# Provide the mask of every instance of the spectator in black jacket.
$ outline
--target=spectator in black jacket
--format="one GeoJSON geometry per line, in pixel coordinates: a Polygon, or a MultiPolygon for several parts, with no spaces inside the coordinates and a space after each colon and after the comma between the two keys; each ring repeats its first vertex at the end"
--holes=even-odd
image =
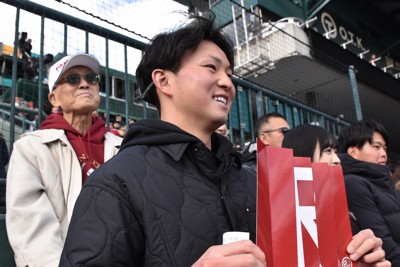
{"type": "Polygon", "coordinates": [[[383,248],[386,253],[386,258],[392,262],[392,266],[400,266],[400,198],[398,194],[395,190],[393,182],[391,178],[389,169],[386,165],[387,161],[387,153],[388,137],[385,128],[379,123],[373,120],[363,120],[343,129],[340,134],[338,139],[340,155],[344,174],[349,210],[354,214],[361,229],[371,228],[375,235],[383,240],[383,248]]]}
{"type": "Polygon", "coordinates": [[[234,150],[228,139],[214,132],[220,126],[226,122],[235,94],[235,89],[232,82],[233,62],[233,49],[230,41],[217,29],[213,28],[213,18],[195,17],[188,25],[175,31],[157,35],[146,49],[136,72],[137,80],[144,100],[158,107],[160,112],[160,120],[142,120],[131,126],[117,155],[99,171],[92,174],[90,180],[83,189],[76,204],[59,266],[242,266],[265,266],[265,255],[252,241],[248,240],[222,245],[224,233],[230,231],[250,232],[250,238],[255,242],[255,223],[256,193],[255,178],[248,171],[241,169],[240,154],[234,150]]]}

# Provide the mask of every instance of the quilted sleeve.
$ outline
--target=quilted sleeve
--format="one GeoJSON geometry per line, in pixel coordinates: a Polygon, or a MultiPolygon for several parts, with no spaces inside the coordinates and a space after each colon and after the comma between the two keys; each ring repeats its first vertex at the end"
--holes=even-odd
{"type": "MultiPolygon", "coordinates": [[[[115,183],[103,183],[100,181],[108,179],[97,179],[91,181],[83,189],[76,203],[61,258],[60,267],[69,266],[141,266],[144,252],[144,246],[143,234],[124,193],[122,184],[118,184],[117,179],[109,178],[115,183]]],[[[96,172],[91,175],[97,176],[101,176],[101,172],[96,172]]]]}
{"type": "Polygon", "coordinates": [[[391,262],[400,264],[400,246],[394,241],[390,230],[382,213],[381,208],[377,206],[376,200],[374,198],[373,189],[371,185],[362,178],[354,175],[345,175],[345,182],[349,211],[353,213],[362,229],[370,228],[374,233],[375,235],[383,240],[383,248],[386,254],[386,259],[390,260],[391,262]]]}

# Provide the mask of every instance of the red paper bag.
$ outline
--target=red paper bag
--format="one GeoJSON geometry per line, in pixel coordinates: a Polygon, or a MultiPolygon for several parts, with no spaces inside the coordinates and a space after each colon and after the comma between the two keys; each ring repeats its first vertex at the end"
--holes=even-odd
{"type": "Polygon", "coordinates": [[[297,266],[297,258],[293,256],[297,254],[296,231],[296,218],[295,214],[296,210],[295,202],[293,172],[294,172],[293,163],[292,151],[287,149],[282,149],[270,148],[270,156],[266,157],[266,150],[258,151],[258,162],[263,162],[263,164],[258,163],[257,210],[257,245],[264,251],[267,261],[267,266],[297,266]],[[277,166],[277,168],[271,168],[268,166],[277,166]]]}
{"type": "Polygon", "coordinates": [[[312,163],[309,158],[293,157],[292,149],[274,148],[258,144],[258,175],[257,204],[257,245],[266,253],[267,266],[340,266],[347,267],[358,266],[347,257],[346,248],[352,238],[343,175],[340,166],[330,167],[325,163],[312,163]]]}
{"type": "Polygon", "coordinates": [[[320,255],[321,265],[324,266],[331,266],[328,264],[339,260],[338,259],[338,253],[336,237],[336,226],[333,231],[330,223],[335,221],[334,207],[333,200],[331,196],[330,175],[328,165],[321,163],[313,163],[312,166],[314,181],[314,185],[316,201],[316,208],[318,231],[319,231],[318,238],[321,251],[320,255]]]}
{"type": "Polygon", "coordinates": [[[345,249],[352,238],[351,234],[349,235],[351,232],[350,218],[347,204],[347,200],[344,181],[343,172],[341,166],[332,166],[330,168],[331,178],[330,182],[331,186],[331,193],[334,199],[333,203],[334,205],[334,210],[336,221],[337,245],[339,258],[342,259],[342,266],[350,266],[348,263],[352,261],[348,258],[348,254],[345,249]]]}

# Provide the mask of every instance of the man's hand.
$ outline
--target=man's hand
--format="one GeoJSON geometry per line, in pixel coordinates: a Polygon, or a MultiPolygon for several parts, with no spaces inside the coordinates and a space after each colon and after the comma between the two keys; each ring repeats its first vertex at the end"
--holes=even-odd
{"type": "Polygon", "coordinates": [[[265,256],[261,249],[255,245],[252,241],[248,240],[239,241],[228,244],[222,245],[212,246],[194,263],[192,267],[201,267],[205,266],[209,267],[216,266],[228,266],[232,267],[239,266],[266,266],[265,256]]]}
{"type": "Polygon", "coordinates": [[[366,229],[361,231],[357,234],[353,236],[353,240],[349,244],[347,247],[347,251],[350,255],[350,258],[354,261],[359,261],[361,266],[386,267],[390,267],[391,263],[385,259],[385,252],[382,248],[382,240],[374,235],[374,233],[370,229],[366,229]]]}

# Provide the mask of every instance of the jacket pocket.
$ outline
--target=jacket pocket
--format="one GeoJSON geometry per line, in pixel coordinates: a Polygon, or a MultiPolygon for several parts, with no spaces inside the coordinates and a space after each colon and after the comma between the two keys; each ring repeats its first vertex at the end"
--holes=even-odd
{"type": "Polygon", "coordinates": [[[176,262],[175,261],[174,253],[170,245],[170,243],[167,237],[165,229],[162,222],[161,222],[160,218],[157,218],[156,221],[159,229],[162,236],[162,241],[164,245],[166,252],[169,258],[169,262],[171,263],[171,266],[178,266],[176,262]]]}

